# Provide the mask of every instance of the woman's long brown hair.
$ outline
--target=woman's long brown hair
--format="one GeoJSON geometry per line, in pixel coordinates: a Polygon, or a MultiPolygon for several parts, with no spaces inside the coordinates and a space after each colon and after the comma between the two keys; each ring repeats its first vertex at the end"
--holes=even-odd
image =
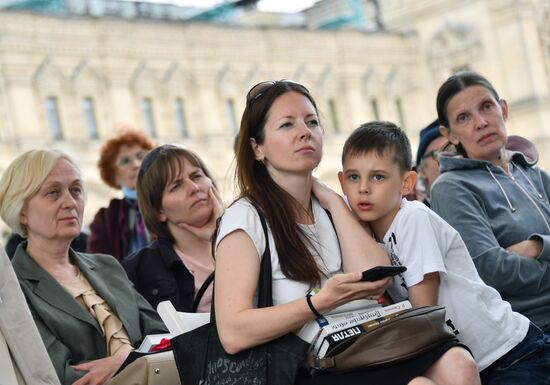
{"type": "Polygon", "coordinates": [[[247,198],[260,209],[270,227],[279,257],[281,270],[286,277],[292,280],[309,283],[312,287],[320,284],[320,272],[308,246],[312,243],[297,223],[298,213],[304,210],[296,199],[274,182],[263,163],[256,160],[250,139],[254,138],[257,144],[263,144],[265,137],[265,132],[264,128],[270,107],[277,98],[285,93],[293,91],[304,95],[312,104],[317,112],[316,103],[305,87],[293,82],[278,81],[255,100],[249,102],[242,116],[240,128],[236,145],[236,175],[239,192],[239,198],[247,198]]]}

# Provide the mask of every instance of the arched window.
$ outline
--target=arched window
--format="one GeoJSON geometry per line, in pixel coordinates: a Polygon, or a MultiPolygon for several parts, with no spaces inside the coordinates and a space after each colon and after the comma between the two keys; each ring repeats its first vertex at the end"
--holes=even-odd
{"type": "Polygon", "coordinates": [[[176,121],[177,128],[178,132],[182,138],[188,138],[189,136],[185,115],[184,104],[182,98],[176,98],[173,103],[176,121]]]}
{"type": "Polygon", "coordinates": [[[59,114],[58,105],[58,101],[57,97],[53,96],[47,96],[44,102],[45,109],[51,136],[55,140],[63,140],[63,134],[59,114]]]}
{"type": "Polygon", "coordinates": [[[89,139],[98,139],[99,138],[96,119],[95,113],[94,100],[90,97],[86,97],[81,99],[81,108],[85,124],[87,135],[89,139]]]}
{"type": "Polygon", "coordinates": [[[142,98],[140,102],[140,107],[146,130],[148,135],[152,138],[156,138],[156,132],[154,116],[153,107],[151,98],[142,98]]]}

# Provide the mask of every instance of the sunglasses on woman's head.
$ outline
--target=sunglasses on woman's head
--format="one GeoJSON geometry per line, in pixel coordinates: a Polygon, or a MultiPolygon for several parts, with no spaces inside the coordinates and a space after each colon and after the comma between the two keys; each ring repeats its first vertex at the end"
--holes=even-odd
{"type": "Polygon", "coordinates": [[[148,153],[143,160],[140,168],[139,173],[143,173],[147,172],[150,167],[155,161],[165,150],[172,149],[176,149],[183,148],[182,146],[170,144],[166,144],[155,148],[148,153]]]}
{"type": "Polygon", "coordinates": [[[309,92],[306,87],[299,83],[295,81],[284,79],[280,80],[274,81],[264,81],[257,84],[251,88],[247,94],[246,101],[247,108],[254,101],[258,99],[263,95],[273,86],[279,83],[280,84],[288,83],[295,84],[305,89],[305,91],[309,92]]]}

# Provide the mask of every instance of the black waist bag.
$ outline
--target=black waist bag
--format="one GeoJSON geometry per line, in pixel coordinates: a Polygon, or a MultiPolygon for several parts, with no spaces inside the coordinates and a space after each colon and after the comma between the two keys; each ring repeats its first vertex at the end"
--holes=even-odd
{"type": "Polygon", "coordinates": [[[441,306],[427,306],[419,308],[410,309],[387,321],[375,326],[363,333],[336,344],[327,351],[325,356],[321,358],[311,353],[306,359],[307,364],[314,370],[326,370],[332,372],[344,372],[397,363],[417,356],[428,351],[445,342],[457,340],[456,336],[449,330],[445,323],[445,308],[441,306]]]}

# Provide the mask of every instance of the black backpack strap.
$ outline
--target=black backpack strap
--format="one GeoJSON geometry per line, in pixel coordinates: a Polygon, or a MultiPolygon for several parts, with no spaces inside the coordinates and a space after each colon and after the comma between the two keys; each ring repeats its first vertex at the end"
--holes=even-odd
{"type": "Polygon", "coordinates": [[[336,232],[336,230],[333,220],[332,216],[329,210],[328,209],[324,209],[334,229],[336,232]]]}
{"type": "Polygon", "coordinates": [[[273,306],[272,289],[272,275],[271,256],[267,226],[266,221],[263,215],[256,205],[253,205],[257,212],[261,223],[265,241],[265,246],[260,265],[260,270],[258,288],[258,307],[268,307],[273,306]]]}
{"type": "MultiPolygon", "coordinates": [[[[267,224],[263,215],[256,205],[252,203],[253,206],[257,212],[262,226],[266,244],[260,265],[260,270],[258,288],[258,307],[264,307],[273,306],[272,291],[272,280],[271,259],[271,255],[269,243],[267,224]]],[[[211,313],[210,322],[215,322],[214,290],[213,289],[211,308],[211,313]]],[[[213,280],[214,276],[214,271],[206,280],[213,280]]],[[[199,292],[205,287],[204,283],[199,292]]],[[[198,298],[200,293],[196,293],[198,298]]],[[[193,307],[195,309],[195,303],[193,307]]]]}
{"type": "Polygon", "coordinates": [[[214,270],[206,279],[202,285],[199,289],[193,303],[191,311],[194,313],[196,312],[200,302],[205,292],[212,282],[214,278],[214,272],[215,274],[214,270]]]}

